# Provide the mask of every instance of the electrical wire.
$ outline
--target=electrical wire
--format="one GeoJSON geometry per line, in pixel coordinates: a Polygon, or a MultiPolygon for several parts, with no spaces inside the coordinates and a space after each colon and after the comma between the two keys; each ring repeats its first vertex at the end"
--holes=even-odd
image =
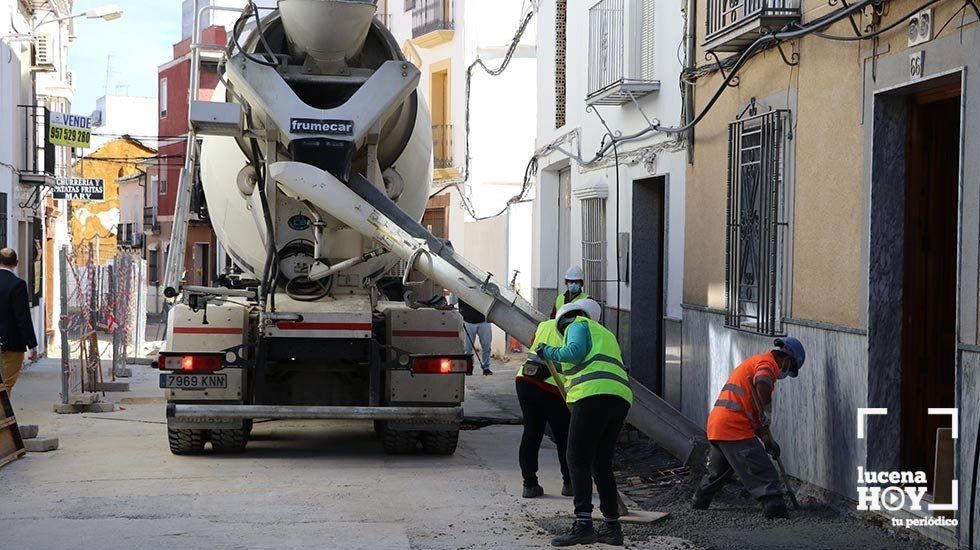
{"type": "Polygon", "coordinates": [[[248,59],[256,63],[269,67],[278,67],[278,62],[271,62],[266,59],[256,57],[243,48],[240,42],[240,36],[245,24],[250,16],[255,3],[250,1],[248,9],[243,10],[242,14],[234,24],[232,30],[232,41],[239,51],[248,59]]]}
{"type": "Polygon", "coordinates": [[[909,13],[890,24],[871,33],[863,34],[859,36],[848,36],[832,35],[820,32],[813,32],[814,35],[825,39],[837,41],[857,41],[870,40],[878,37],[902,24],[906,23],[910,17],[922,10],[942,0],[928,0],[928,1],[909,13]]]}

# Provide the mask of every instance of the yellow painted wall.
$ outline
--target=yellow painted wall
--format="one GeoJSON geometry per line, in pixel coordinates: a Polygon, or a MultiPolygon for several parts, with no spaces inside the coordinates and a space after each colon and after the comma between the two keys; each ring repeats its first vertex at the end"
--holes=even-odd
{"type": "MultiPolygon", "coordinates": [[[[787,180],[795,189],[792,280],[792,317],[860,327],[864,322],[862,292],[868,280],[862,258],[868,242],[865,227],[868,208],[862,115],[862,85],[864,60],[871,52],[871,42],[834,42],[811,36],[792,42],[801,59],[797,67],[786,66],[774,49],[757,55],[741,70],[739,87],[727,89],[712,111],[696,128],[695,163],[688,167],[687,181],[684,302],[719,308],[725,307],[725,254],[728,138],[727,128],[751,97],[762,99],[780,94],[799,94],[793,114],[795,165],[787,180]]],[[[881,55],[908,56],[904,22],[883,37],[878,50],[890,49],[881,55]]],[[[698,79],[694,103],[698,113],[721,83],[720,74],[698,79]]],[[[904,0],[892,0],[882,21],[884,27],[911,12],[917,4],[904,0]]],[[[825,0],[805,0],[803,20],[808,21],[839,8],[829,6],[825,0]]],[[[694,58],[704,60],[705,2],[697,2],[698,51],[694,58]]],[[[937,4],[934,18],[937,30],[962,4],[947,1],[937,4]]],[[[833,35],[853,34],[846,19],[825,31],[833,35]]],[[[956,32],[957,18],[943,33],[956,32]]],[[[870,20],[859,16],[856,23],[862,28],[870,20]]],[[[788,55],[791,42],[783,46],[788,55]]]]}
{"type": "Polygon", "coordinates": [[[125,138],[119,138],[108,143],[90,155],[76,161],[72,172],[75,177],[105,179],[105,195],[103,201],[70,201],[70,230],[72,246],[80,263],[87,260],[90,244],[96,256],[92,259],[98,264],[103,264],[112,259],[116,253],[115,225],[119,223],[119,197],[117,179],[137,174],[137,160],[155,155],[154,150],[143,145],[137,141],[125,138]]]}

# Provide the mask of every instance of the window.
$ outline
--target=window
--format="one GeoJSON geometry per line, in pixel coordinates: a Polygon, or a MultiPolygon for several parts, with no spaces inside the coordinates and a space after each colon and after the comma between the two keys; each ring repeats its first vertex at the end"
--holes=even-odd
{"type": "Polygon", "coordinates": [[[161,119],[167,117],[168,107],[168,81],[166,77],[160,80],[159,100],[160,116],[161,119]]]}
{"type": "Polygon", "coordinates": [[[585,198],[581,200],[582,214],[582,265],[586,279],[586,290],[595,301],[604,301],[604,293],[606,274],[606,201],[604,196],[595,198],[585,198]]]}
{"type": "Polygon", "coordinates": [[[165,168],[160,171],[160,175],[158,181],[158,189],[159,195],[166,195],[168,192],[168,176],[167,169],[165,168]]]}
{"type": "Polygon", "coordinates": [[[403,8],[405,12],[409,12],[415,8],[416,0],[404,0],[404,3],[403,8]]]}
{"type": "Polygon", "coordinates": [[[786,228],[784,199],[785,191],[786,146],[789,112],[785,110],[773,110],[760,115],[751,114],[729,125],[729,147],[726,272],[726,324],[731,327],[749,330],[768,335],[780,334],[783,330],[783,264],[786,228]]]}

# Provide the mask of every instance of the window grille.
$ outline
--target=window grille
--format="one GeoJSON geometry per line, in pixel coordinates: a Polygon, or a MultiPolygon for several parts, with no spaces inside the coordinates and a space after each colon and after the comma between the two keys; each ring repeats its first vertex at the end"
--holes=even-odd
{"type": "Polygon", "coordinates": [[[729,124],[729,151],[726,256],[726,324],[730,327],[749,330],[767,335],[780,334],[783,330],[783,281],[782,272],[787,223],[784,218],[786,151],[789,111],[775,110],[758,115],[753,114],[729,124]]]}
{"type": "Polygon", "coordinates": [[[589,43],[587,104],[622,105],[633,101],[659,89],[654,70],[655,36],[654,0],[601,0],[589,9],[589,43]]]}
{"type": "Polygon", "coordinates": [[[624,0],[602,0],[589,9],[589,67],[588,92],[592,93],[607,87],[623,78],[624,32],[624,0]]]}
{"type": "Polygon", "coordinates": [[[606,198],[588,198],[581,201],[582,211],[582,265],[585,276],[586,290],[594,300],[604,302],[604,293],[606,274],[606,198]]]}

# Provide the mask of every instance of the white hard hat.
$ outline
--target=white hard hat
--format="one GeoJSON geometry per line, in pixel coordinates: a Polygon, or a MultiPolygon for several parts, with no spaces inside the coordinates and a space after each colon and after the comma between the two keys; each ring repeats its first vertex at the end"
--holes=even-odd
{"type": "Polygon", "coordinates": [[[595,300],[589,299],[584,299],[565,304],[556,313],[556,319],[560,319],[566,315],[575,312],[583,314],[593,321],[599,322],[601,317],[601,306],[595,300]]]}
{"type": "Polygon", "coordinates": [[[581,267],[577,266],[571,266],[567,271],[565,276],[565,280],[569,280],[573,281],[576,280],[580,280],[584,281],[585,276],[583,271],[581,267]]]}

